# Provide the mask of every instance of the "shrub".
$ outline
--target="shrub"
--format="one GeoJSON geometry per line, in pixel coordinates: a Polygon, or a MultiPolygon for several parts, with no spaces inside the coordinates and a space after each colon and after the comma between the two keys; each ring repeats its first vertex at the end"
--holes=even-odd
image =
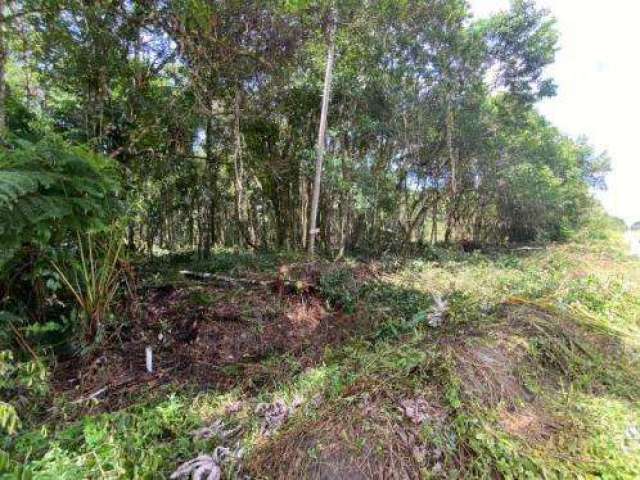
{"type": "MultiPolygon", "coordinates": [[[[0,352],[0,429],[11,435],[15,434],[20,428],[22,424],[19,416],[17,407],[26,405],[31,398],[40,398],[48,392],[47,375],[47,369],[41,361],[36,359],[20,362],[15,360],[12,351],[5,350],[0,352]]],[[[0,317],[5,319],[6,314],[0,312],[0,317]]]]}
{"type": "Polygon", "coordinates": [[[84,334],[86,342],[92,342],[110,312],[111,305],[123,275],[123,271],[121,267],[121,258],[123,242],[121,238],[110,237],[101,243],[88,232],[84,238],[79,235],[77,241],[78,255],[68,260],[66,265],[60,265],[53,260],[52,264],[60,279],[74,299],[82,320],[84,334]]]}
{"type": "Polygon", "coordinates": [[[118,202],[119,181],[115,162],[108,158],[91,152],[83,147],[71,145],[55,135],[48,135],[35,142],[16,140],[8,146],[0,147],[0,253],[0,308],[25,316],[24,324],[46,324],[49,320],[58,318],[64,313],[65,304],[56,296],[61,284],[58,272],[53,271],[49,259],[54,256],[58,259],[71,258],[76,252],[73,240],[79,232],[104,231],[119,211],[118,202]]]}
{"type": "Polygon", "coordinates": [[[358,292],[359,289],[352,271],[347,268],[339,268],[323,275],[320,279],[320,292],[331,306],[341,308],[347,313],[353,313],[357,302],[358,292]]]}

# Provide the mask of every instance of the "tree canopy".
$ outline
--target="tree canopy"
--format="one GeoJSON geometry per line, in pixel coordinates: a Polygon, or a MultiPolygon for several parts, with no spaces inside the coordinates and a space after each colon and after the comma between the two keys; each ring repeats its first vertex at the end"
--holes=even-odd
{"type": "MultiPolygon", "coordinates": [[[[118,200],[127,205],[128,242],[131,250],[192,249],[205,256],[217,245],[257,249],[306,249],[312,231],[323,252],[334,254],[350,250],[399,249],[436,242],[461,240],[488,243],[563,238],[579,225],[592,203],[590,190],[603,187],[608,164],[606,156],[596,154],[584,140],[574,140],[562,134],[535,110],[535,101],[553,95],[556,89],[545,68],[553,62],[558,38],[552,17],[529,0],[514,0],[510,9],[487,19],[475,20],[463,0],[424,0],[353,2],[310,1],[266,2],[147,1],[85,2],[74,0],[5,0],[2,9],[0,116],[5,134],[40,144],[51,135],[116,161],[126,174],[118,200]],[[326,94],[326,132],[319,130],[323,90],[326,94]],[[317,213],[312,210],[314,182],[319,190],[317,213]],[[326,66],[331,48],[336,52],[330,69],[326,66]]],[[[5,191],[14,180],[9,172],[2,177],[5,191]]],[[[3,196],[5,209],[13,197],[3,196]]]]}

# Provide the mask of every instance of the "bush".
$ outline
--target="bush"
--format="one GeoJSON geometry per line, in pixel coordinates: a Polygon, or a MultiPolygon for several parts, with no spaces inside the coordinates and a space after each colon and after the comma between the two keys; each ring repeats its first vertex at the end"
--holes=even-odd
{"type": "Polygon", "coordinates": [[[320,292],[331,306],[343,309],[344,313],[353,313],[357,302],[358,294],[358,286],[352,271],[347,268],[339,268],[321,276],[320,281],[320,292]]]}
{"type": "MultiPolygon", "coordinates": [[[[48,325],[59,331],[65,330],[64,322],[51,325],[50,321],[58,322],[68,311],[69,303],[58,297],[63,285],[60,273],[53,268],[50,260],[55,257],[60,264],[68,262],[78,253],[73,241],[80,232],[105,231],[119,211],[119,179],[115,162],[108,158],[91,152],[83,147],[71,145],[55,135],[48,135],[37,141],[15,140],[7,146],[0,148],[0,253],[0,308],[25,317],[18,325],[26,331],[37,325],[48,325]]],[[[6,347],[19,345],[12,333],[1,325],[0,332],[6,347]]]]}
{"type": "Polygon", "coordinates": [[[98,241],[89,232],[84,239],[79,234],[77,241],[78,253],[77,258],[70,261],[66,265],[60,265],[53,260],[52,264],[60,279],[75,301],[82,323],[84,338],[89,344],[93,341],[110,313],[112,303],[124,274],[121,264],[122,247],[123,243],[121,238],[108,238],[103,242],[98,241]]]}
{"type": "MultiPolygon", "coordinates": [[[[11,351],[5,350],[0,352],[0,430],[12,435],[16,433],[22,426],[18,411],[21,407],[26,409],[33,399],[41,399],[48,392],[47,375],[47,369],[40,360],[34,359],[27,361],[16,361],[11,351]]],[[[0,318],[9,321],[4,313],[0,312],[0,318]]]]}

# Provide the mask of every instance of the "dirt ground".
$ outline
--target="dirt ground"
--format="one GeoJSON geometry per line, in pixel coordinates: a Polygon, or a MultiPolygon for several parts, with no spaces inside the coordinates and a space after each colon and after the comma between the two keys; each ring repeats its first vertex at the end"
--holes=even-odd
{"type": "Polygon", "coordinates": [[[99,408],[106,411],[124,407],[136,400],[136,396],[162,385],[193,386],[202,389],[226,389],[240,387],[249,391],[277,381],[277,376],[296,372],[270,371],[262,363],[272,356],[288,355],[294,359],[299,369],[314,366],[321,358],[327,345],[339,345],[361,328],[356,315],[346,315],[338,309],[329,309],[313,284],[318,280],[307,276],[301,291],[284,286],[277,280],[252,283],[244,286],[195,281],[176,286],[170,284],[148,290],[138,301],[139,319],[110,332],[107,347],[94,354],[91,361],[78,362],[76,358],[59,364],[54,373],[55,395],[64,395],[80,404],[90,406],[89,400],[94,396],[101,399],[99,408]],[[153,373],[147,373],[145,365],[145,347],[151,347],[153,352],[153,373]]]}

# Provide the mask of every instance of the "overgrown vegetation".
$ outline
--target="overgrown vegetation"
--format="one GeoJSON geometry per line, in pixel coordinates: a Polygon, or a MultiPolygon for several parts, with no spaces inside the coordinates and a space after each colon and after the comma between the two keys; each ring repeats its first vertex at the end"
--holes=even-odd
{"type": "MultiPolygon", "coordinates": [[[[7,471],[20,467],[42,477],[124,477],[169,476],[180,463],[219,447],[243,448],[243,458],[224,463],[223,472],[241,471],[255,478],[446,478],[452,475],[467,478],[503,477],[634,478],[639,474],[640,379],[638,372],[640,296],[639,261],[626,256],[620,232],[608,231],[605,239],[601,224],[577,241],[538,250],[517,250],[459,255],[455,258],[435,261],[416,258],[398,263],[348,263],[319,275],[330,309],[321,314],[297,293],[264,305],[257,317],[256,306],[234,313],[232,305],[262,295],[260,285],[231,288],[195,282],[182,283],[185,301],[178,309],[198,310],[204,320],[213,311],[219,322],[238,322],[245,336],[255,328],[270,332],[264,342],[279,343],[267,311],[289,318],[301,307],[309,315],[325,315],[314,324],[294,323],[296,340],[259,354],[248,343],[219,343],[221,371],[206,379],[210,391],[202,391],[192,363],[192,382],[167,371],[145,380],[169,374],[168,383],[142,394],[118,392],[117,378],[107,376],[108,394],[89,400],[95,386],[75,388],[58,384],[53,418],[27,421],[19,435],[6,438],[5,447],[12,459],[7,471]],[[354,307],[352,319],[361,322],[358,329],[315,350],[326,317],[332,325],[346,303],[354,307]],[[436,296],[447,300],[448,307],[442,324],[430,326],[436,296]],[[260,406],[280,400],[287,407],[280,416],[264,417],[260,406]],[[342,281],[349,299],[334,297],[342,281]],[[210,305],[195,299],[194,292],[206,292],[210,305]],[[202,436],[193,433],[209,425],[213,433],[202,436]],[[112,396],[125,395],[114,404],[112,396]]],[[[174,296],[146,307],[166,313],[155,322],[166,322],[162,328],[186,352],[195,352],[210,339],[203,326],[195,343],[177,340],[182,319],[165,310],[180,299],[174,296]]],[[[160,369],[165,361],[160,343],[154,341],[160,369]]],[[[113,357],[109,357],[96,368],[108,370],[113,357]]]]}

